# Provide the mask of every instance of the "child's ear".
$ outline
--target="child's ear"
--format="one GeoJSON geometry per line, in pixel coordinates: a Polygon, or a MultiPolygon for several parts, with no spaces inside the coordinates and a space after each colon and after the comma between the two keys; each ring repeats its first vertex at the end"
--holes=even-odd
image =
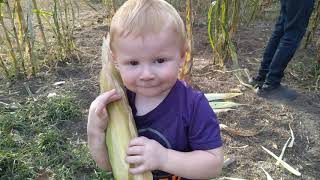
{"type": "Polygon", "coordinates": [[[182,68],[186,60],[186,58],[187,50],[184,50],[181,54],[180,60],[179,63],[179,68],[182,68]]]}
{"type": "Polygon", "coordinates": [[[118,64],[116,59],[117,59],[115,54],[112,52],[111,53],[111,58],[112,62],[117,70],[120,70],[118,68],[118,64]]]}

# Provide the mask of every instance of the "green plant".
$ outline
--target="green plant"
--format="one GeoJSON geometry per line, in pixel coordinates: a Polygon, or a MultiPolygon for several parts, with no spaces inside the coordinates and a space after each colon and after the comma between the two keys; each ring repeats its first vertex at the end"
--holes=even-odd
{"type": "Polygon", "coordinates": [[[236,49],[232,41],[232,36],[236,31],[239,24],[240,1],[234,0],[218,0],[213,2],[210,6],[208,13],[208,33],[210,44],[212,48],[213,52],[213,60],[215,64],[222,66],[224,65],[226,60],[230,57],[232,58],[234,65],[238,66],[237,58],[237,54],[236,49]]]}
{"type": "Polygon", "coordinates": [[[89,154],[86,143],[78,137],[71,135],[67,128],[62,129],[61,127],[68,126],[73,123],[76,123],[81,116],[80,107],[75,101],[75,97],[68,95],[63,96],[58,96],[50,98],[44,97],[36,97],[28,99],[24,102],[16,105],[0,106],[0,177],[6,179],[14,178],[15,179],[35,179],[40,176],[47,176],[54,179],[72,179],[78,176],[101,178],[94,171],[94,164],[89,154]],[[81,171],[86,170],[86,173],[81,171]]]}
{"type": "Polygon", "coordinates": [[[76,16],[75,6],[78,2],[70,0],[52,0],[47,3],[47,10],[44,10],[44,7],[39,7],[37,0],[28,0],[24,1],[18,0],[11,1],[5,0],[0,0],[0,24],[4,34],[0,34],[0,42],[6,42],[0,44],[0,52],[2,48],[6,51],[1,52],[0,63],[0,70],[2,70],[2,74],[8,79],[18,79],[35,76],[37,71],[46,64],[48,59],[54,61],[58,60],[63,61],[71,57],[74,53],[75,46],[73,38],[76,16]],[[36,17],[37,25],[34,25],[34,14],[36,17]],[[35,36],[39,30],[40,35],[39,37],[35,36]],[[54,37],[48,40],[47,37],[54,37]]]}

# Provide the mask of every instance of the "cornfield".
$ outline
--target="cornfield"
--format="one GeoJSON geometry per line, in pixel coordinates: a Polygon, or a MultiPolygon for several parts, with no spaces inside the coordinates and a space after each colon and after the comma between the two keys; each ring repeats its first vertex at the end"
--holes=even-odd
{"type": "Polygon", "coordinates": [[[75,47],[72,39],[75,20],[76,22],[76,1],[68,0],[53,0],[44,2],[37,0],[16,0],[12,1],[4,0],[0,0],[0,20],[2,31],[4,33],[0,33],[0,42],[2,42],[0,48],[0,63],[3,74],[7,79],[18,79],[33,76],[35,75],[42,65],[53,59],[63,60],[69,56],[73,51],[75,47]],[[41,2],[41,6],[37,3],[41,2]]]}
{"type": "Polygon", "coordinates": [[[234,68],[238,67],[237,49],[232,40],[233,36],[236,32],[241,22],[244,24],[250,23],[261,10],[262,8],[267,6],[270,2],[269,1],[257,0],[240,1],[234,0],[217,0],[212,2],[208,11],[208,35],[209,39],[213,52],[213,63],[217,65],[222,66],[226,63],[227,60],[231,58],[234,68]]]}
{"type": "MultiPolygon", "coordinates": [[[[41,67],[52,60],[64,60],[74,53],[75,46],[73,40],[74,29],[79,8],[78,2],[73,0],[52,0],[43,2],[38,0],[0,0],[0,21],[2,33],[0,33],[0,66],[1,74],[8,79],[23,78],[34,76],[41,67]]],[[[213,51],[213,63],[222,66],[231,58],[234,68],[238,67],[237,52],[237,48],[232,39],[238,28],[241,23],[247,24],[252,21],[262,8],[266,7],[273,3],[269,0],[247,0],[243,1],[231,0],[216,0],[212,2],[211,0],[195,1],[167,0],[172,4],[181,12],[185,12],[186,25],[188,32],[190,46],[192,47],[192,26],[199,23],[194,20],[206,16],[207,11],[208,38],[213,51]]],[[[311,43],[317,29],[319,22],[320,3],[317,1],[315,7],[314,14],[310,22],[309,29],[306,35],[305,47],[311,43]]],[[[192,48],[187,57],[190,58],[186,62],[180,76],[181,79],[190,79],[189,75],[192,68],[192,48]]],[[[114,12],[126,0],[99,0],[105,4],[108,12],[114,12]]],[[[90,0],[84,0],[89,4],[90,0]]]]}
{"type": "Polygon", "coordinates": [[[304,47],[306,48],[308,45],[309,44],[310,44],[314,37],[320,22],[320,2],[319,0],[315,2],[314,11],[309,23],[309,27],[307,32],[306,34],[306,38],[304,47]]]}

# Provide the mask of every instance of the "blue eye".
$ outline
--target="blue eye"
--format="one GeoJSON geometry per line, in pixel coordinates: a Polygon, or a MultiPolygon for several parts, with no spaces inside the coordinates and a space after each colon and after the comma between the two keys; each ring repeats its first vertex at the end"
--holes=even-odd
{"type": "Polygon", "coordinates": [[[158,58],[157,60],[156,58],[156,63],[159,63],[160,64],[165,62],[167,60],[163,58],[158,58]]]}
{"type": "Polygon", "coordinates": [[[135,66],[139,64],[137,61],[130,61],[129,64],[133,66],[135,66]]]}

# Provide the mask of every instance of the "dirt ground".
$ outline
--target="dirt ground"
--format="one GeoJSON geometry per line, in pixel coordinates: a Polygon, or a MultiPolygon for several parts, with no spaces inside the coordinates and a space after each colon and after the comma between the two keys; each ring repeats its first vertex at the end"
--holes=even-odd
{"type": "MultiPolygon", "coordinates": [[[[266,179],[262,167],[275,179],[320,179],[320,143],[319,139],[320,129],[320,92],[311,88],[316,83],[307,79],[301,80],[298,76],[302,73],[299,64],[304,64],[306,69],[315,56],[314,47],[310,47],[306,49],[299,49],[290,65],[287,69],[284,83],[299,93],[298,98],[291,102],[282,102],[258,97],[253,90],[241,86],[234,73],[228,69],[220,68],[212,65],[212,51],[207,36],[207,30],[205,25],[198,23],[194,29],[194,62],[192,74],[192,80],[195,87],[205,92],[228,92],[237,90],[244,93],[233,100],[244,105],[234,111],[218,114],[219,122],[240,131],[248,130],[253,131],[262,131],[258,135],[247,137],[236,136],[224,131],[222,133],[226,158],[232,156],[236,157],[236,161],[224,168],[221,176],[249,179],[266,179]],[[290,136],[289,123],[295,135],[294,147],[286,149],[284,160],[302,173],[301,177],[294,176],[281,166],[274,165],[276,161],[260,147],[264,146],[276,154],[279,155],[284,144],[290,136]]],[[[108,28],[103,11],[94,11],[88,8],[84,8],[80,12],[80,22],[75,34],[75,39],[78,46],[79,60],[71,60],[67,63],[57,63],[55,67],[39,73],[37,77],[28,81],[15,83],[10,85],[1,83],[0,89],[1,101],[10,102],[28,95],[23,84],[28,84],[33,94],[47,94],[53,92],[60,93],[64,91],[69,91],[75,93],[81,103],[82,110],[86,114],[90,104],[98,94],[99,90],[98,79],[98,74],[101,67],[100,59],[102,39],[108,28]],[[64,85],[56,87],[52,84],[58,81],[67,81],[64,85]],[[8,89],[9,88],[10,95],[2,96],[8,89]]],[[[272,30],[273,22],[269,20],[258,20],[253,23],[240,28],[235,38],[238,49],[240,67],[248,70],[251,76],[255,74],[265,46],[272,30]]],[[[85,129],[87,117],[83,117],[83,121],[68,128],[71,132],[80,134],[82,138],[86,139],[85,129]]]]}

